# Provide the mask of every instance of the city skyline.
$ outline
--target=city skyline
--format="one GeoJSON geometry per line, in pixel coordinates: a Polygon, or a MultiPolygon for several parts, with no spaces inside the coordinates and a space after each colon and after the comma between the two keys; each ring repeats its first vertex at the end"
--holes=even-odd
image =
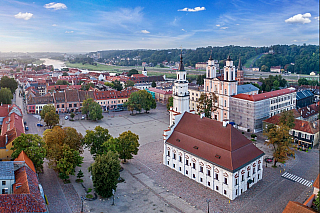
{"type": "Polygon", "coordinates": [[[194,48],[204,46],[224,46],[228,45],[251,46],[268,46],[276,44],[319,44],[319,2],[314,0],[300,1],[253,1],[247,0],[243,1],[237,0],[219,1],[199,1],[195,3],[191,1],[158,2],[140,1],[129,2],[123,1],[104,1],[100,0],[90,1],[61,1],[57,2],[45,1],[24,1],[4,0],[0,9],[0,16],[2,20],[0,24],[0,38],[1,52],[40,52],[44,51],[51,52],[84,52],[117,49],[166,49],[182,47],[187,48],[194,48]]]}

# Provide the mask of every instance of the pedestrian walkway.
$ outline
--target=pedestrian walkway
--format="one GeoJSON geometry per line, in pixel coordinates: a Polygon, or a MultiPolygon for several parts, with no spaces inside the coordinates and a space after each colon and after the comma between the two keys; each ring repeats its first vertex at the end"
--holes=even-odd
{"type": "Polygon", "coordinates": [[[297,182],[308,187],[312,186],[312,182],[309,181],[304,179],[304,178],[299,177],[295,175],[291,174],[287,172],[286,172],[281,176],[287,179],[291,180],[295,182],[297,182]]]}

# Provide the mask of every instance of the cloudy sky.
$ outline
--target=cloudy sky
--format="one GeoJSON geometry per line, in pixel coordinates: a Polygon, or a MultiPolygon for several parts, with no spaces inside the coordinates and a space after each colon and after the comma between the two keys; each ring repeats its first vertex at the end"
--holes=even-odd
{"type": "Polygon", "coordinates": [[[214,0],[200,1],[178,0],[172,1],[136,0],[132,1],[114,0],[64,0],[55,2],[40,0],[1,0],[0,7],[0,52],[17,51],[27,52],[44,51],[73,52],[83,52],[113,49],[137,49],[144,48],[149,49],[186,48],[233,45],[248,46],[267,46],[275,44],[319,44],[319,0],[214,0]]]}

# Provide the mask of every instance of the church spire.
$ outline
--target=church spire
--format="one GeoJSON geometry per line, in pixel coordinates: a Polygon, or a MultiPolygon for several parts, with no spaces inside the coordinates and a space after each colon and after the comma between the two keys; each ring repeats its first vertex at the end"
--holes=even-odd
{"type": "Polygon", "coordinates": [[[212,50],[209,58],[209,60],[213,61],[211,60],[213,60],[212,55],[212,50]]]}
{"type": "Polygon", "coordinates": [[[185,71],[182,59],[183,59],[182,55],[182,51],[181,49],[180,62],[178,71],[185,71]]]}
{"type": "Polygon", "coordinates": [[[230,56],[229,54],[227,60],[230,61],[232,60],[230,56]]]}

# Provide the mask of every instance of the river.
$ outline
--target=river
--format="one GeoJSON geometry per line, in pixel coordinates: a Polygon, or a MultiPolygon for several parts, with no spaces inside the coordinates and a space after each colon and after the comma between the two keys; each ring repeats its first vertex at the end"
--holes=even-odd
{"type": "Polygon", "coordinates": [[[43,60],[45,62],[42,64],[49,65],[53,65],[54,69],[58,69],[61,70],[61,68],[65,68],[66,67],[63,61],[57,60],[46,58],[42,58],[39,60],[43,60]]]}

